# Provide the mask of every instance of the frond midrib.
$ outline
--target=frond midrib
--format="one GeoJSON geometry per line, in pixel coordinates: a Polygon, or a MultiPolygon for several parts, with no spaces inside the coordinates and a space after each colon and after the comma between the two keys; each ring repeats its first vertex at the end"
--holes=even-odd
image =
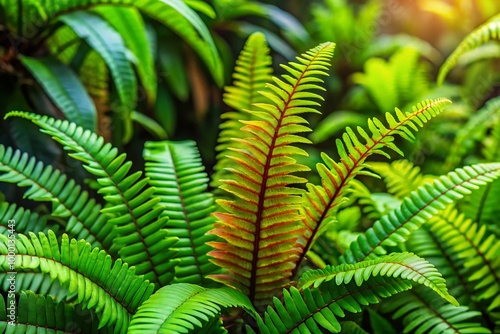
{"type": "MultiPolygon", "coordinates": [[[[314,229],[298,259],[293,275],[296,275],[299,267],[305,257],[307,252],[313,243],[314,237],[317,233],[322,223],[331,209],[335,201],[341,192],[345,190],[344,188],[356,169],[360,166],[367,157],[371,155],[371,151],[385,139],[390,136],[402,126],[403,126],[413,118],[420,114],[421,114],[430,109],[434,106],[440,103],[440,101],[433,101],[433,102],[407,116],[405,120],[397,124],[397,126],[390,128],[388,132],[379,139],[375,141],[372,145],[368,147],[365,153],[358,159],[353,159],[352,154],[348,155],[354,163],[352,167],[348,169],[346,176],[342,180],[339,186],[335,191],[332,197],[325,208],[314,229]]],[[[342,163],[345,159],[341,159],[342,163]]]]}

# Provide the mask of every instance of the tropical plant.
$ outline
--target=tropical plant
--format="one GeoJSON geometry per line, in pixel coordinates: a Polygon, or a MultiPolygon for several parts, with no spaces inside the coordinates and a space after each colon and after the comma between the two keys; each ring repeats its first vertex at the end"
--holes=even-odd
{"type": "MultiPolygon", "coordinates": [[[[358,176],[373,176],[366,158],[375,155],[389,157],[389,150],[402,154],[395,141],[396,137],[411,140],[418,129],[442,112],[450,102],[445,98],[423,101],[410,110],[385,114],[385,124],[377,118],[368,119],[368,130],[347,128],[342,138],[336,141],[339,162],[324,153],[316,168],[322,184],[306,183],[307,179],[301,176],[308,168],[295,160],[298,155],[308,156],[305,147],[309,142],[302,134],[311,131],[305,117],[318,111],[322,81],[328,70],[335,45],[323,42],[282,67],[285,74],[269,79],[271,71],[267,45],[262,35],[256,34],[249,39],[238,61],[232,85],[224,98],[234,110],[224,116],[215,182],[220,188],[212,194],[208,190],[208,179],[195,144],[189,141],[148,142],[144,147],[145,173],[133,167],[127,156],[95,133],[72,122],[28,112],[13,111],[6,114],[7,119],[20,118],[30,121],[59,144],[69,157],[81,162],[86,172],[87,185],[80,184],[57,169],[11,147],[0,146],[0,180],[25,189],[24,198],[45,204],[46,212],[35,212],[14,203],[2,202],[0,206],[1,225],[0,262],[3,295],[0,305],[0,330],[9,332],[13,323],[18,332],[77,331],[93,332],[142,333],[148,332],[193,333],[245,332],[280,333],[362,331],[364,327],[354,323],[365,307],[418,286],[424,288],[426,298],[443,300],[443,311],[461,315],[461,320],[476,317],[479,313],[465,310],[448,290],[439,265],[396,246],[408,239],[416,228],[450,214],[445,209],[475,189],[482,187],[500,176],[500,163],[482,163],[458,169],[421,186],[411,193],[399,193],[404,198],[351,243],[350,247],[323,261],[314,249],[335,227],[337,218],[341,219],[358,176]]],[[[488,311],[494,310],[498,301],[494,294],[497,285],[483,263],[468,259],[458,243],[453,243],[454,256],[465,261],[477,274],[470,279],[480,301],[494,301],[488,311]]],[[[480,251],[492,244],[492,237],[481,239],[485,232],[482,228],[474,241],[480,251]]],[[[495,267],[496,246],[484,256],[495,267]]],[[[467,328],[484,328],[490,324],[475,323],[467,328]]],[[[445,267],[444,277],[452,279],[445,267]]]]}
{"type": "MultiPolygon", "coordinates": [[[[111,1],[107,0],[97,1],[74,0],[62,3],[50,1],[36,2],[25,0],[14,3],[8,1],[0,1],[1,25],[0,31],[1,61],[0,76],[3,82],[10,82],[2,90],[2,100],[15,96],[9,103],[1,106],[2,115],[11,108],[21,107],[54,117],[66,119],[102,135],[109,141],[112,136],[117,146],[130,141],[133,131],[132,122],[138,122],[154,135],[163,139],[168,137],[163,121],[165,116],[156,117],[161,125],[148,115],[157,102],[158,82],[155,60],[156,36],[145,29],[154,25],[147,18],[158,22],[177,35],[194,50],[205,64],[217,84],[223,85],[223,72],[222,63],[213,39],[205,23],[191,7],[204,13],[214,13],[210,5],[178,0],[111,1]],[[134,68],[144,92],[143,96],[139,96],[139,87],[134,68]],[[109,123],[113,119],[113,133],[109,123]]],[[[27,150],[31,138],[17,136],[21,124],[14,122],[9,130],[4,125],[3,130],[11,134],[12,141],[2,141],[27,150]]],[[[162,56],[167,57],[169,51],[162,50],[162,56]]],[[[166,63],[166,67],[169,72],[172,66],[166,63]]]]}

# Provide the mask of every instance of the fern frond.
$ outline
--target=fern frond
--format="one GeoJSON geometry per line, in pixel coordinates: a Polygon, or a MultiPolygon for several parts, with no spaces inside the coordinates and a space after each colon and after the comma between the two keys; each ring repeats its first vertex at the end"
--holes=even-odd
{"type": "Polygon", "coordinates": [[[498,204],[498,200],[500,197],[500,180],[495,180],[495,181],[482,188],[475,191],[464,201],[460,207],[460,211],[467,217],[478,223],[480,226],[484,225],[488,228],[489,232],[495,233],[500,239],[500,226],[498,223],[498,218],[500,214],[500,207],[498,204]]]}
{"type": "Polygon", "coordinates": [[[428,181],[432,180],[422,175],[420,168],[407,160],[401,159],[403,160],[397,160],[390,163],[386,163],[376,162],[369,165],[371,169],[384,178],[388,193],[389,193],[395,196],[399,199],[403,199],[407,196],[414,190],[428,181]]]}
{"type": "Polygon", "coordinates": [[[353,313],[360,312],[362,306],[378,303],[381,298],[386,298],[412,288],[411,281],[426,285],[446,299],[456,305],[454,298],[447,293],[444,281],[437,270],[426,261],[412,254],[406,253],[399,253],[372,261],[367,261],[353,265],[344,265],[306,272],[299,283],[301,290],[294,287],[284,291],[284,302],[274,297],[274,307],[268,307],[263,320],[258,319],[259,328],[263,334],[287,333],[339,333],[341,328],[338,318],[345,318],[345,311],[353,313]]]}
{"type": "Polygon", "coordinates": [[[394,136],[398,135],[409,140],[414,138],[411,130],[416,131],[433,117],[442,112],[444,107],[451,102],[446,99],[437,99],[433,101],[429,100],[422,103],[413,108],[413,112],[404,113],[396,108],[397,122],[392,114],[386,113],[388,128],[376,118],[368,120],[368,126],[371,136],[358,126],[358,135],[348,127],[341,140],[337,139],[337,146],[341,161],[337,163],[324,153],[322,156],[324,163],[317,164],[317,169],[321,177],[322,185],[307,184],[308,191],[303,194],[303,205],[301,212],[303,217],[302,222],[306,230],[299,241],[305,246],[298,263],[300,264],[305,254],[310,248],[315,239],[333,221],[335,215],[344,199],[350,183],[356,176],[364,174],[373,175],[373,174],[362,170],[366,167],[365,161],[371,154],[377,154],[388,156],[384,149],[389,149],[403,155],[394,143],[394,136]],[[359,138],[359,134],[363,138],[364,144],[359,138]]]}
{"type": "Polygon", "coordinates": [[[31,232],[36,233],[41,232],[46,230],[47,216],[45,215],[40,215],[37,213],[19,206],[19,207],[15,204],[10,204],[6,202],[0,203],[0,233],[5,235],[9,234],[7,225],[9,220],[15,220],[15,231],[18,233],[24,233],[31,232]]]}
{"type": "Polygon", "coordinates": [[[393,54],[388,62],[380,58],[370,58],[364,64],[365,73],[354,73],[353,78],[354,82],[362,85],[369,92],[378,108],[381,111],[389,110],[395,106],[405,106],[410,103],[414,103],[415,99],[422,99],[429,89],[429,81],[426,69],[419,61],[420,56],[420,52],[411,48],[402,48],[393,54]],[[382,76],[385,80],[379,80],[382,76]]]}
{"type": "Polygon", "coordinates": [[[211,278],[239,289],[248,294],[252,302],[265,300],[281,289],[289,280],[297,255],[296,240],[301,231],[297,209],[300,199],[297,195],[301,190],[289,186],[306,180],[292,174],[309,169],[305,166],[298,164],[291,156],[308,154],[293,144],[310,142],[297,134],[311,130],[303,124],[307,121],[299,115],[308,112],[317,112],[314,108],[318,103],[312,100],[322,98],[310,90],[322,90],[318,83],[322,82],[317,76],[326,74],[335,44],[324,43],[297,58],[298,62],[283,66],[287,73],[280,79],[274,78],[274,84],[268,84],[269,91],[261,92],[270,102],[253,104],[263,111],[249,111],[257,120],[245,121],[242,129],[248,137],[236,141],[245,144],[245,149],[233,148],[230,158],[234,163],[231,178],[223,180],[220,188],[236,196],[235,200],[220,200],[216,202],[227,212],[215,212],[218,221],[214,230],[210,232],[222,238],[225,242],[214,242],[210,243],[216,250],[209,253],[213,258],[213,262],[226,270],[226,274],[212,275],[211,278]]]}
{"type": "Polygon", "coordinates": [[[496,163],[489,164],[479,164],[458,169],[436,179],[432,184],[428,183],[420,187],[404,199],[400,207],[392,211],[373,224],[365,233],[360,235],[340,259],[341,262],[352,263],[387,253],[383,246],[395,246],[399,242],[406,241],[411,232],[417,229],[428,220],[443,210],[450,204],[475,190],[500,176],[500,164],[496,163]]]}
{"type": "Polygon", "coordinates": [[[300,279],[298,283],[299,288],[319,287],[323,282],[327,282],[335,279],[337,285],[348,284],[353,279],[358,287],[371,276],[398,277],[410,280],[430,288],[443,298],[452,304],[458,305],[457,301],[449,294],[444,280],[441,275],[433,265],[422,258],[412,253],[393,253],[389,255],[380,257],[373,260],[359,262],[355,264],[344,264],[334,267],[328,266],[324,269],[312,270],[305,272],[300,279]]]}
{"type": "Polygon", "coordinates": [[[187,333],[192,332],[209,334],[213,332],[210,325],[219,325],[212,320],[217,321],[223,310],[233,307],[240,307],[249,313],[254,317],[258,317],[254,308],[247,296],[236,290],[226,287],[214,289],[208,289],[195,285],[183,283],[174,284],[161,288],[140,306],[136,314],[132,319],[128,333],[144,333],[145,331],[153,333],[187,333]],[[158,305],[166,305],[159,309],[158,305]]]}
{"type": "Polygon", "coordinates": [[[173,279],[173,268],[177,261],[170,261],[174,252],[171,248],[178,238],[168,237],[168,232],[165,228],[167,217],[159,217],[164,209],[159,203],[161,198],[150,198],[154,193],[155,189],[147,186],[148,180],[143,178],[140,171],[129,175],[132,163],[126,161],[126,154],[118,154],[118,150],[108,143],[101,137],[72,123],[34,114],[23,112],[9,112],[6,117],[18,116],[28,119],[39,126],[42,132],[46,133],[62,145],[65,150],[71,152],[70,156],[83,162],[86,170],[97,176],[97,180],[101,186],[99,192],[104,195],[107,205],[101,212],[114,216],[108,222],[114,229],[117,237],[113,238],[112,251],[117,251],[120,257],[131,266],[135,266],[138,274],[143,275],[151,281],[160,285],[168,284],[173,279]]]}
{"type": "Polygon", "coordinates": [[[146,162],[145,167],[146,175],[149,179],[149,184],[156,189],[153,195],[161,198],[160,204],[166,207],[162,215],[170,217],[166,226],[171,233],[180,239],[175,245],[178,252],[174,258],[181,260],[175,269],[175,283],[202,283],[207,275],[215,273],[217,267],[210,262],[207,254],[212,248],[205,243],[217,240],[211,235],[206,233],[213,228],[214,218],[211,214],[215,207],[212,195],[207,192],[208,177],[204,170],[199,153],[194,142],[190,141],[180,142],[165,142],[146,142],[143,154],[146,162]]]}
{"type": "MultiPolygon", "coordinates": [[[[79,307],[65,302],[56,302],[51,296],[37,295],[30,291],[20,291],[19,298],[14,313],[18,318],[11,319],[9,307],[12,305],[0,295],[0,332],[10,333],[8,328],[15,328],[15,333],[23,334],[26,333],[38,333],[42,334],[49,333],[59,334],[80,332],[93,333],[98,333],[97,323],[88,321],[92,315],[90,311],[83,312],[79,307]]],[[[104,327],[99,332],[107,333],[112,331],[106,331],[104,327]]]]}
{"type": "Polygon", "coordinates": [[[227,156],[231,154],[229,147],[243,148],[243,144],[234,140],[233,138],[244,139],[246,132],[239,131],[242,126],[240,120],[245,121],[250,121],[252,115],[248,112],[252,107],[254,103],[261,103],[265,102],[265,98],[259,92],[264,90],[267,83],[271,81],[272,75],[272,60],[270,55],[270,51],[263,34],[258,32],[251,35],[247,41],[237,60],[233,75],[233,86],[225,87],[224,102],[235,110],[226,112],[220,116],[224,120],[220,127],[221,131],[218,138],[218,144],[215,149],[218,153],[211,184],[212,188],[221,185],[220,181],[226,177],[228,172],[223,169],[227,167],[230,160],[227,156]]]}
{"type": "Polygon", "coordinates": [[[405,244],[408,250],[424,258],[435,266],[442,275],[450,289],[450,294],[456,297],[460,304],[471,305],[471,296],[473,295],[471,287],[467,280],[466,273],[466,268],[463,267],[463,260],[458,257],[455,251],[448,246],[432,229],[432,223],[423,225],[420,229],[413,232],[405,244]]]}
{"type": "Polygon", "coordinates": [[[396,319],[402,318],[405,326],[402,332],[419,334],[428,333],[492,333],[489,329],[482,326],[479,321],[481,318],[481,312],[473,310],[466,306],[455,306],[444,303],[434,295],[430,295],[429,291],[417,286],[413,290],[397,295],[388,302],[386,304],[385,310],[394,312],[393,318],[396,319]]]}
{"type": "Polygon", "coordinates": [[[129,267],[120,260],[113,262],[110,256],[96,248],[91,249],[91,245],[83,240],[78,241],[74,239],[70,240],[66,234],[62,235],[62,239],[59,243],[55,234],[50,230],[47,235],[30,233],[29,237],[19,234],[15,244],[16,250],[15,263],[11,264],[7,252],[7,237],[0,235],[0,267],[3,272],[9,272],[15,269],[18,272],[35,272],[45,274],[50,274],[52,279],[57,279],[61,285],[68,288],[70,294],[75,294],[78,301],[87,308],[93,308],[100,319],[99,327],[114,325],[117,333],[125,333],[127,329],[131,316],[136,310],[152,293],[154,286],[139,276],[135,276],[135,269],[129,267]]]}
{"type": "MultiPolygon", "coordinates": [[[[448,170],[456,167],[470,150],[474,148],[474,144],[478,141],[482,141],[486,135],[486,131],[491,125],[493,119],[498,123],[499,116],[495,117],[495,115],[500,115],[500,97],[497,97],[488,101],[485,106],[472,115],[464,126],[460,128],[456,134],[454,141],[447,156],[446,155],[445,168],[448,170]]],[[[492,159],[488,162],[493,162],[497,160],[492,159]]],[[[494,158],[489,156],[486,158],[494,158]]]]}
{"type": "Polygon", "coordinates": [[[487,310],[490,311],[500,307],[500,239],[493,234],[488,234],[485,226],[480,226],[470,219],[466,219],[464,215],[453,209],[448,209],[431,221],[431,230],[449,247],[453,250],[458,258],[464,261],[463,266],[467,268],[468,280],[474,284],[475,296],[478,301],[486,300],[488,304],[487,310]]]}
{"type": "Polygon", "coordinates": [[[477,28],[468,35],[465,38],[446,60],[439,70],[437,82],[439,86],[445,81],[446,76],[456,64],[460,56],[467,52],[475,49],[491,40],[500,40],[500,14],[495,16],[485,23],[477,28]]]}
{"type": "Polygon", "coordinates": [[[7,182],[16,184],[22,187],[30,187],[24,194],[24,197],[36,201],[47,201],[52,202],[52,215],[67,218],[66,232],[71,236],[79,239],[84,238],[94,246],[107,250],[111,246],[113,235],[111,226],[107,224],[108,216],[100,213],[101,205],[97,204],[94,199],[90,199],[88,192],[84,191],[73,179],[69,179],[57,169],[44,165],[33,157],[29,157],[26,153],[22,153],[18,150],[14,151],[10,147],[6,148],[0,144],[0,182],[7,182]]]}

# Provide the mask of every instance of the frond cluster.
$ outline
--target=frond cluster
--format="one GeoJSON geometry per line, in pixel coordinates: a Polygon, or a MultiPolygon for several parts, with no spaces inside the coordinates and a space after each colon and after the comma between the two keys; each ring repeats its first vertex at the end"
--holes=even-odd
{"type": "Polygon", "coordinates": [[[173,279],[172,270],[177,261],[170,261],[175,253],[171,248],[178,238],[168,237],[168,233],[165,227],[168,217],[159,217],[164,209],[159,203],[161,198],[151,198],[156,189],[148,186],[148,180],[142,177],[142,172],[129,173],[132,162],[125,162],[126,154],[118,154],[118,150],[91,131],[83,129],[72,123],[34,114],[23,112],[11,112],[6,117],[17,116],[29,119],[58,142],[62,144],[64,149],[70,152],[70,156],[83,162],[86,170],[97,177],[97,181],[101,186],[99,191],[103,196],[108,205],[100,211],[113,217],[107,221],[108,226],[113,226],[115,235],[112,241],[111,252],[117,252],[120,257],[131,266],[135,266],[138,274],[143,274],[153,282],[163,285],[168,283],[173,279]]]}
{"type": "MultiPolygon", "coordinates": [[[[135,276],[135,269],[131,268],[120,260],[113,262],[107,253],[96,248],[92,249],[90,244],[82,240],[70,239],[64,234],[60,243],[53,231],[49,231],[47,235],[40,233],[36,236],[33,232],[27,236],[19,234],[15,244],[16,250],[16,257],[13,265],[18,272],[26,272],[50,275],[52,280],[57,279],[62,287],[67,288],[69,295],[74,295],[75,299],[85,307],[94,309],[99,318],[99,327],[108,326],[114,326],[117,333],[125,333],[132,314],[153,292],[154,286],[140,276],[135,276]]],[[[7,236],[0,235],[0,268],[5,273],[11,271],[7,249],[7,236]]]]}
{"type": "Polygon", "coordinates": [[[398,135],[409,140],[414,139],[412,131],[418,131],[418,127],[422,127],[427,121],[441,112],[450,101],[443,99],[438,99],[433,101],[426,101],[414,107],[412,112],[404,113],[396,108],[397,121],[392,114],[386,113],[387,127],[375,118],[369,120],[368,125],[371,135],[358,126],[358,135],[348,127],[341,140],[337,140],[337,149],[342,161],[336,162],[324,153],[322,157],[324,162],[317,165],[317,169],[321,177],[322,185],[307,184],[307,192],[303,194],[302,222],[307,231],[301,237],[300,241],[305,245],[304,250],[308,250],[316,237],[320,235],[334,219],[337,211],[344,200],[351,181],[358,175],[375,175],[363,169],[368,165],[364,162],[371,154],[378,154],[389,157],[384,149],[389,149],[403,155],[394,143],[394,136],[398,135]]]}

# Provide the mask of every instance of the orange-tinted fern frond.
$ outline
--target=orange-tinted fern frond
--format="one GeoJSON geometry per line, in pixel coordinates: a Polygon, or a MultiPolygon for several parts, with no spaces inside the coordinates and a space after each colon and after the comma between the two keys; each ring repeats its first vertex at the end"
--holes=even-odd
{"type": "Polygon", "coordinates": [[[274,83],[267,85],[268,90],[261,93],[271,102],[254,104],[256,111],[249,111],[255,118],[250,121],[243,121],[242,131],[246,134],[246,139],[237,139],[243,146],[231,149],[232,155],[233,167],[227,169],[232,173],[227,180],[223,180],[220,188],[234,195],[236,200],[218,200],[218,204],[225,212],[214,213],[218,220],[212,233],[222,238],[225,242],[210,242],[215,250],[209,253],[214,259],[212,261],[226,270],[224,274],[209,276],[215,280],[237,288],[247,294],[252,302],[268,300],[288,283],[300,251],[297,247],[297,236],[303,233],[299,224],[300,218],[298,211],[301,190],[289,186],[307,181],[294,173],[309,170],[306,166],[297,164],[291,155],[308,155],[305,151],[293,145],[299,143],[309,143],[300,133],[310,131],[305,120],[299,114],[316,111],[314,106],[320,105],[312,99],[323,99],[311,90],[325,90],[318,84],[323,82],[317,76],[326,74],[334,49],[334,43],[324,43],[297,58],[298,62],[282,66],[288,73],[279,78],[273,78],[274,83]]]}
{"type": "Polygon", "coordinates": [[[239,130],[243,124],[239,121],[250,120],[252,115],[248,111],[254,103],[259,103],[267,101],[259,92],[265,89],[265,85],[272,80],[272,59],[270,55],[270,50],[262,33],[257,32],[251,35],[246,42],[244,47],[237,60],[233,75],[234,82],[232,86],[225,87],[224,102],[234,111],[228,111],[221,115],[222,122],[220,126],[220,132],[216,149],[219,152],[217,156],[217,162],[214,168],[215,172],[212,176],[212,181],[211,186],[217,187],[221,184],[220,180],[226,177],[228,172],[224,168],[228,166],[231,162],[227,155],[230,154],[229,147],[239,147],[243,145],[235,142],[235,138],[244,139],[245,133],[239,130]]]}
{"type": "Polygon", "coordinates": [[[427,100],[413,107],[413,111],[404,113],[396,108],[397,121],[392,114],[386,112],[387,127],[376,118],[370,119],[367,124],[372,136],[358,126],[358,135],[348,127],[341,140],[337,139],[337,146],[341,161],[337,163],[324,153],[322,157],[325,162],[317,164],[317,169],[321,177],[322,185],[307,184],[308,191],[303,194],[302,223],[306,230],[299,240],[304,247],[297,266],[300,264],[316,237],[318,237],[334,219],[339,206],[343,201],[351,180],[360,174],[375,175],[370,172],[362,170],[366,167],[365,161],[371,154],[379,154],[388,156],[384,149],[390,149],[403,155],[394,142],[394,136],[398,135],[410,141],[414,136],[411,130],[418,131],[418,127],[422,127],[427,121],[441,112],[450,101],[446,99],[441,98],[434,100],[427,100]],[[364,143],[360,142],[359,135],[363,138],[364,143]]]}

